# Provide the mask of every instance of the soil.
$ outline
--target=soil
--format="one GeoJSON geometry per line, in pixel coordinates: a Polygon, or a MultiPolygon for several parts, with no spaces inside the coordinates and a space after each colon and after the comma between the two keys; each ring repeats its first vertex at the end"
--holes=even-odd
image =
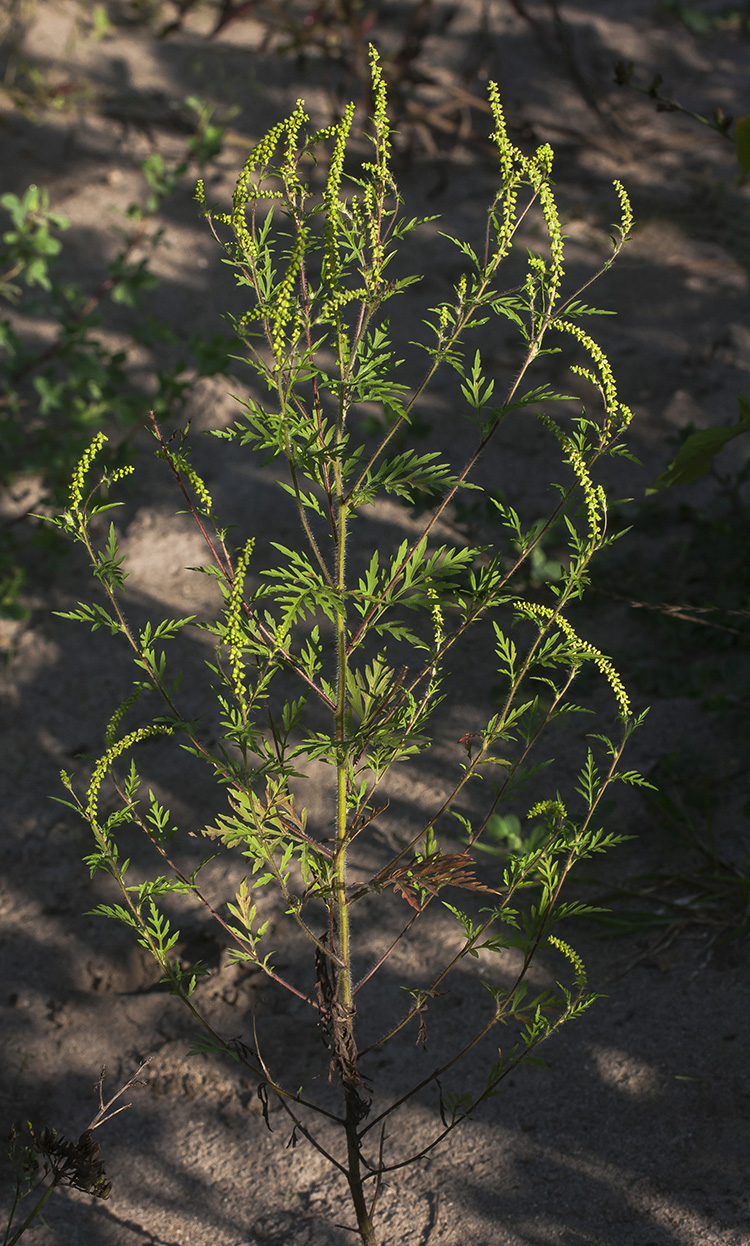
{"type": "MultiPolygon", "coordinates": [[[[635,837],[585,876],[588,896],[651,877],[656,899],[631,901],[652,922],[617,939],[601,939],[601,927],[571,925],[568,933],[604,998],[544,1048],[548,1069],[521,1069],[470,1123],[424,1159],[387,1177],[378,1203],[378,1240],[393,1246],[739,1246],[750,1241],[750,998],[746,944],[731,934],[742,918],[741,879],[747,877],[747,648],[733,631],[744,617],[694,613],[716,602],[696,585],[697,531],[709,541],[707,560],[738,610],[747,610],[745,532],[719,526],[723,494],[715,479],[647,498],[644,489],[669,462],[680,430],[732,422],[750,370],[748,190],[736,184],[734,148],[714,131],[614,82],[613,63],[632,60],[645,86],[660,72],[667,90],[697,113],[748,114],[748,44],[725,5],[683,6],[687,15],[718,19],[700,32],[679,18],[680,6],[630,0],[561,5],[568,41],[559,44],[547,4],[522,5],[465,1],[449,12],[436,5],[418,65],[428,82],[403,90],[411,110],[396,143],[399,184],[409,212],[439,213],[457,235],[479,235],[494,176],[482,108],[468,109],[460,91],[483,99],[487,77],[498,81],[515,141],[553,143],[573,283],[600,265],[617,208],[610,181],[619,176],[632,194],[637,224],[634,238],[592,299],[619,314],[600,323],[621,393],[636,412],[630,445],[640,462],[619,460],[607,481],[635,525],[596,581],[581,619],[588,637],[613,656],[638,707],[653,707],[631,745],[629,763],[650,776],[668,754],[688,808],[678,814],[676,848],[652,803],[629,796],[612,813],[611,828],[635,837]],[[736,871],[738,900],[707,906],[701,896],[701,857],[687,841],[704,816],[692,793],[706,779],[718,852],[736,871]],[[654,881],[662,869],[675,881],[669,906],[654,881]],[[693,623],[657,607],[691,608],[693,623]]],[[[5,859],[0,890],[0,1117],[78,1135],[96,1111],[94,1084],[103,1065],[110,1094],[152,1058],[129,1107],[98,1134],[113,1192],[106,1202],[73,1191],[56,1195],[24,1239],[31,1246],[332,1246],[353,1241],[352,1216],[341,1177],[271,1109],[269,1130],[253,1083],[214,1057],[190,1054],[192,1028],[124,928],[85,914],[113,897],[102,875],[90,883],[81,859],[89,849],[87,830],[55,797],[62,767],[83,782],[114,706],[127,694],[132,673],[114,641],[52,616],[90,594],[86,569],[76,553],[44,583],[29,584],[29,619],[3,622],[1,793],[5,859]]],[[[5,93],[2,116],[4,192],[40,183],[73,222],[67,249],[78,280],[94,285],[117,246],[114,215],[139,193],[143,156],[183,150],[167,103],[194,94],[238,107],[209,192],[221,202],[249,145],[303,96],[321,124],[330,119],[330,87],[348,86],[311,56],[304,64],[263,44],[267,28],[251,14],[208,39],[211,10],[201,7],[161,41],[115,4],[121,18],[98,43],[85,28],[86,6],[45,1],[23,10],[22,49],[51,79],[94,83],[99,101],[21,113],[5,93]]],[[[144,453],[119,519],[133,618],[210,613],[213,583],[188,570],[203,561],[199,536],[179,510],[167,471],[144,453]]],[[[192,908],[182,922],[180,952],[210,965],[199,996],[218,1028],[253,1042],[251,1017],[274,1068],[292,1084],[325,1082],[325,1053],[306,1017],[253,974],[227,966],[225,948],[192,908]]],[[[248,377],[197,381],[188,401],[199,465],[227,522],[258,535],[258,556],[296,531],[269,470],[232,458],[223,443],[196,435],[234,420],[248,377]]],[[[185,330],[211,335],[238,297],[186,189],[162,209],[167,241],[153,263],[162,280],[147,309],[185,330]]],[[[487,669],[474,649],[456,671],[460,693],[446,705],[439,739],[423,765],[406,767],[389,788],[390,807],[372,847],[393,846],[444,791],[487,692],[487,669]]],[[[432,1066],[435,1053],[487,1010],[476,973],[468,969],[429,1015],[426,1055],[410,1033],[372,1069],[383,1101],[432,1066]]],[[[545,439],[519,420],[481,478],[532,514],[547,489],[545,439]]],[[[180,755],[157,749],[142,766],[155,791],[187,830],[216,815],[216,794],[180,755]]],[[[364,1027],[374,1029],[450,937],[437,917],[372,988],[364,1027]]],[[[425,273],[418,304],[429,308],[459,271],[435,226],[421,234],[408,255],[413,270],[425,273]]],[[[388,1143],[400,1154],[426,1144],[438,1121],[437,1095],[430,1090],[401,1112],[388,1143]]],[[[380,507],[362,527],[363,548],[415,530],[415,517],[396,504],[380,507]]],[[[450,453],[458,439],[448,390],[438,390],[425,414],[427,443],[450,453]]],[[[184,647],[186,702],[197,711],[208,637],[196,632],[184,647]]],[[[373,36],[392,47],[403,12],[380,5],[373,36]]],[[[580,759],[582,735],[555,738],[562,773],[580,759]]],[[[207,867],[208,887],[219,897],[236,874],[219,859],[207,867]]],[[[414,336],[414,305],[404,303],[393,320],[396,341],[414,336]]],[[[491,363],[502,373],[514,365],[510,340],[490,344],[491,363]]],[[[745,452],[740,438],[717,461],[721,473],[735,473],[745,452]]],[[[544,954],[533,981],[552,981],[560,966],[544,954]]],[[[299,946],[291,941],[279,962],[294,976],[299,946]]],[[[323,783],[311,796],[312,817],[322,817],[323,783]]],[[[740,493],[734,515],[747,518],[747,499],[740,493]]],[[[149,352],[138,363],[149,384],[149,352]]]]}

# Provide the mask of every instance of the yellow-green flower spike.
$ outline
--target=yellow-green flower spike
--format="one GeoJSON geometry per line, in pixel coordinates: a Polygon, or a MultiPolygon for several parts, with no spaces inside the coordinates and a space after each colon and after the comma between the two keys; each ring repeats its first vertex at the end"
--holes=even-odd
{"type": "Polygon", "coordinates": [[[69,493],[70,511],[80,520],[81,515],[81,505],[83,497],[84,480],[95,458],[108,439],[103,432],[98,432],[83,455],[75,469],[72,478],[69,493]]]}
{"type": "Polygon", "coordinates": [[[536,804],[528,811],[527,820],[541,816],[549,823],[557,822],[562,823],[568,817],[566,808],[562,801],[558,799],[549,799],[540,801],[536,804]]]}
{"type": "Polygon", "coordinates": [[[387,156],[389,149],[390,124],[387,113],[387,91],[381,68],[379,55],[374,45],[370,45],[369,58],[373,96],[373,121],[377,142],[382,148],[383,157],[387,156]]]}
{"type": "Polygon", "coordinates": [[[633,215],[632,208],[629,197],[624,187],[620,181],[616,179],[613,183],[620,203],[621,213],[620,231],[621,231],[622,242],[626,241],[630,235],[633,225],[633,215]]]}
{"type": "Polygon", "coordinates": [[[609,415],[615,415],[618,405],[616,384],[609,361],[599,344],[576,323],[563,320],[554,320],[553,327],[572,336],[586,349],[598,368],[600,379],[600,386],[607,410],[609,415]]]}
{"type": "Polygon", "coordinates": [[[245,637],[242,625],[244,583],[247,569],[254,546],[254,538],[249,538],[238,559],[232,584],[227,610],[227,619],[225,642],[229,648],[229,659],[232,684],[235,695],[245,717],[247,713],[247,701],[245,688],[242,655],[245,644],[245,637]]]}
{"type": "Polygon", "coordinates": [[[539,186],[539,196],[548,233],[552,263],[551,261],[550,280],[547,289],[547,306],[551,310],[556,302],[564,271],[564,242],[556,203],[550,185],[545,181],[539,186]]]}
{"type": "Polygon", "coordinates": [[[523,612],[536,616],[538,620],[544,619],[560,628],[570,645],[573,658],[580,661],[592,661],[609,683],[619,707],[621,715],[626,720],[630,715],[630,701],[621,678],[610,660],[597,648],[579,637],[568,620],[554,610],[539,603],[523,602],[523,612]]]}
{"type": "Polygon", "coordinates": [[[570,945],[558,937],[553,935],[548,935],[548,942],[565,956],[573,966],[577,985],[584,986],[587,980],[587,976],[584,964],[581,958],[570,945]]]}
{"type": "Polygon", "coordinates": [[[212,497],[202,479],[188,461],[182,460],[179,465],[183,473],[189,481],[200,502],[200,508],[207,516],[211,515],[213,507],[212,497]]]}
{"type": "Polygon", "coordinates": [[[586,506],[591,547],[595,547],[603,535],[606,518],[606,496],[600,487],[595,487],[587,466],[578,448],[570,437],[548,416],[543,412],[538,414],[539,420],[555,435],[563,449],[566,459],[573,471],[584,496],[586,506]]]}
{"type": "Polygon", "coordinates": [[[508,138],[504,112],[500,100],[499,89],[496,82],[492,81],[488,84],[488,93],[490,108],[495,124],[495,128],[490,137],[498,149],[504,182],[508,183],[512,180],[513,172],[513,158],[515,151],[508,138]]]}
{"type": "Polygon", "coordinates": [[[543,143],[537,150],[534,158],[537,164],[543,173],[548,176],[551,174],[554,160],[554,153],[552,147],[547,143],[543,143]]]}
{"type": "MultiPolygon", "coordinates": [[[[431,611],[433,623],[435,655],[439,653],[443,643],[445,634],[444,629],[444,616],[439,601],[439,596],[433,584],[429,582],[426,591],[431,603],[431,611]]],[[[432,675],[428,690],[428,696],[436,689],[437,684],[438,666],[437,661],[432,667],[432,675]]]]}
{"type": "MultiPolygon", "coordinates": [[[[286,354],[285,330],[290,321],[293,321],[296,310],[294,295],[295,287],[305,254],[307,241],[311,232],[308,226],[299,228],[286,271],[279,285],[273,316],[273,346],[277,367],[282,367],[286,354]]],[[[290,335],[290,347],[294,345],[294,335],[290,335]]]]}
{"type": "Polygon", "coordinates": [[[304,108],[304,100],[298,99],[293,112],[284,124],[287,136],[284,160],[280,168],[280,172],[288,199],[300,208],[305,194],[305,189],[299,177],[298,168],[298,163],[300,148],[299,138],[302,127],[309,122],[309,117],[304,108]]]}
{"type": "Polygon", "coordinates": [[[105,739],[107,744],[110,745],[114,742],[117,728],[125,714],[139,699],[142,691],[138,689],[127,698],[122,703],[115,711],[108,723],[105,732],[105,739]]]}
{"type": "Polygon", "coordinates": [[[173,734],[174,728],[168,725],[158,725],[154,724],[133,731],[111,746],[104,755],[96,764],[88,787],[85,814],[86,819],[95,827],[98,823],[98,795],[103,780],[114,761],[124,752],[137,743],[155,737],[173,734]]]}
{"type": "Polygon", "coordinates": [[[336,127],[332,127],[335,137],[327,181],[323,197],[326,208],[325,243],[323,272],[322,276],[323,284],[337,291],[340,266],[337,245],[342,213],[344,206],[340,198],[340,191],[347,141],[351,127],[356,106],[351,102],[347,107],[341,120],[336,127]]]}

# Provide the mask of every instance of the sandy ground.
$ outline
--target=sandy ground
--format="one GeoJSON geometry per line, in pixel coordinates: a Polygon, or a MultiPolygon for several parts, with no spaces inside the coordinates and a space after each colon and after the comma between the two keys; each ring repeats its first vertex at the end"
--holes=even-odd
{"type": "MultiPolygon", "coordinates": [[[[83,915],[109,892],[103,879],[91,885],[80,859],[88,849],[86,828],[51,800],[62,765],[83,778],[112,709],[128,688],[127,661],[101,633],[90,636],[50,615],[89,592],[85,567],[73,556],[48,586],[32,585],[29,622],[3,625],[1,801],[3,817],[0,1116],[79,1133],[95,1110],[93,1084],[103,1063],[113,1091],[149,1055],[147,1082],[101,1137],[113,1194],[106,1203],[66,1192],[51,1200],[45,1225],[28,1231],[28,1246],[257,1246],[332,1246],[354,1241],[341,1180],[307,1145],[287,1148],[288,1128],[277,1111],[267,1131],[253,1086],[233,1069],[202,1056],[187,1057],[191,1029],[122,928],[83,915]]],[[[516,139],[553,143],[574,279],[598,264],[615,211],[610,179],[619,175],[632,193],[638,225],[633,242],[593,298],[620,314],[601,328],[624,397],[635,408],[633,447],[643,466],[622,462],[611,484],[637,500],[674,451],[667,439],[691,422],[700,427],[736,418],[735,392],[749,385],[747,192],[735,188],[732,149],[714,133],[613,85],[613,62],[635,60],[645,82],[656,72],[696,112],[748,113],[748,42],[728,29],[698,36],[645,0],[564,6],[577,61],[599,110],[586,103],[550,40],[546,51],[509,3],[459,3],[449,28],[426,41],[422,64],[443,87],[422,87],[414,123],[400,136],[399,184],[410,211],[440,212],[456,233],[480,229],[494,174],[484,149],[425,127],[424,114],[454,85],[482,96],[486,76],[498,80],[516,139]]],[[[613,942],[570,932],[605,1000],[546,1047],[549,1070],[524,1070],[447,1145],[388,1180],[379,1205],[379,1240],[392,1246],[694,1246],[741,1246],[749,1241],[750,1086],[746,947],[689,925],[667,946],[656,929],[613,942]]],[[[328,106],[319,71],[259,50],[263,29],[247,19],[207,42],[200,20],[159,43],[137,25],[117,25],[100,44],[74,33],[75,5],[38,3],[24,46],[55,74],[82,75],[129,98],[155,90],[179,100],[191,92],[239,107],[211,189],[218,199],[229,191],[244,148],[303,94],[323,122],[328,106]]],[[[707,712],[692,689],[691,674],[717,643],[715,632],[649,631],[648,611],[631,609],[610,594],[590,595],[586,634],[617,659],[638,704],[654,707],[630,754],[632,765],[650,773],[662,754],[691,752],[706,772],[727,778],[715,790],[715,819],[726,853],[741,854],[748,744],[741,722],[707,712]],[[673,676],[655,686],[654,667],[673,676]]],[[[69,237],[80,281],[93,280],[114,248],[111,209],[127,205],[139,184],[138,161],[155,148],[169,156],[181,141],[171,129],[80,108],[25,117],[7,106],[3,115],[3,191],[41,183],[74,224],[69,237]]],[[[145,459],[119,521],[137,616],[208,612],[214,603],[207,582],[185,570],[201,560],[199,541],[177,509],[164,468],[145,459]]],[[[163,280],[148,308],[184,329],[215,333],[234,294],[187,191],[164,207],[167,242],[154,263],[163,280]]],[[[299,1015],[252,975],[225,969],[200,986],[202,1003],[228,1032],[249,1036],[250,1015],[287,1080],[314,1076],[322,1049],[299,1015]]],[[[438,798],[488,679],[475,656],[466,655],[435,751],[393,783],[385,840],[394,844],[417,810],[438,798]]],[[[231,461],[222,443],[202,438],[196,454],[222,514],[266,542],[294,531],[267,470],[231,461]]],[[[629,600],[645,598],[686,499],[685,492],[643,508],[628,551],[609,577],[629,600]]],[[[650,808],[631,799],[613,813],[613,826],[637,836],[602,868],[601,886],[665,864],[669,852],[650,808]]],[[[529,508],[546,480],[537,435],[518,430],[483,470],[529,508]]],[[[153,759],[155,789],[187,827],[206,821],[215,798],[202,777],[168,754],[153,759]]],[[[368,1001],[373,1025],[443,944],[438,922],[397,961],[368,1001]]],[[[242,380],[199,382],[187,405],[196,431],[228,423],[242,380]]],[[[468,970],[435,1010],[435,1034],[450,1039],[482,1006],[482,992],[468,970]]],[[[428,274],[418,297],[429,306],[451,272],[432,230],[414,244],[413,267],[428,274]]],[[[375,1070],[383,1094],[392,1093],[422,1065],[411,1034],[375,1070]]],[[[430,1136],[438,1105],[426,1095],[398,1119],[394,1141],[400,1148],[430,1136]]],[[[183,948],[219,969],[224,950],[193,911],[183,927],[183,948]]],[[[395,506],[379,510],[364,538],[386,541],[414,527],[409,513],[395,506]]],[[[438,389],[430,415],[434,444],[449,452],[456,435],[446,397],[438,389]]],[[[186,644],[187,685],[197,687],[209,647],[199,634],[186,644]]],[[[733,650],[737,695],[748,692],[747,652],[733,650]]],[[[232,870],[219,861],[209,868],[217,896],[232,870]]],[[[689,503],[711,510],[712,486],[693,489],[689,503]]],[[[396,331],[408,340],[412,310],[402,307],[396,331]]],[[[562,766],[582,741],[560,744],[562,766]]],[[[484,115],[472,112],[473,133],[483,134],[484,115]]],[[[500,342],[493,363],[512,367],[500,342]]],[[[529,10],[546,23],[550,10],[540,3],[529,10]]],[[[467,137],[470,116],[455,114],[467,137]]]]}

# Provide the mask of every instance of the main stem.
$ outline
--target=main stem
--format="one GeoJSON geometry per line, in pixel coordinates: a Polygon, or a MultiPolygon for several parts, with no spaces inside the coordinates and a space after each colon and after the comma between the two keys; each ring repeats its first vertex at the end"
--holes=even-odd
{"type": "MultiPolygon", "coordinates": [[[[348,764],[345,725],[348,668],[345,593],[345,571],[348,507],[345,499],[340,467],[340,458],[337,453],[334,465],[336,504],[336,585],[339,601],[336,623],[337,683],[335,726],[337,757],[337,805],[334,889],[338,947],[337,952],[343,967],[336,969],[336,988],[332,1008],[334,1055],[344,1094],[347,1150],[347,1177],[363,1246],[376,1246],[376,1237],[366,1202],[362,1177],[359,1138],[359,1127],[363,1112],[354,1028],[355,1012],[352,985],[350,939],[350,918],[346,891],[347,816],[347,776],[348,764]]],[[[339,437],[343,428],[343,411],[339,421],[339,437]]]]}

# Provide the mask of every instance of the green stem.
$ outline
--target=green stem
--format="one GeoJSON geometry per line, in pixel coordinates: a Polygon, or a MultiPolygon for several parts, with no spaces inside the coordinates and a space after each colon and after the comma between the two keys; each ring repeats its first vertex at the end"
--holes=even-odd
{"type": "MultiPolygon", "coordinates": [[[[346,618],[346,547],[348,507],[344,492],[339,453],[333,463],[336,510],[336,588],[339,599],[336,625],[337,687],[334,720],[337,752],[336,833],[336,851],[334,867],[334,902],[336,919],[337,953],[340,966],[335,971],[335,997],[332,1003],[333,1051],[344,1094],[347,1153],[347,1178],[363,1246],[376,1246],[376,1239],[363,1188],[358,1126],[362,1118],[362,1100],[358,1087],[357,1054],[354,1032],[355,1009],[352,986],[350,936],[350,916],[346,893],[347,819],[347,788],[348,754],[346,740],[346,716],[348,660],[346,618]]],[[[336,442],[342,440],[346,415],[345,396],[341,394],[336,442]]],[[[344,361],[340,352],[340,367],[344,361]]]]}
{"type": "Polygon", "coordinates": [[[60,1178],[56,1176],[52,1181],[19,1228],[10,1239],[7,1239],[7,1246],[14,1246],[19,1240],[31,1223],[41,1211],[44,1205],[47,1201],[60,1182],[60,1178]]]}
{"type": "Polygon", "coordinates": [[[359,1233],[364,1246],[378,1246],[372,1221],[367,1207],[362,1180],[358,1130],[358,1118],[353,1098],[347,1105],[347,1120],[346,1124],[348,1167],[348,1182],[357,1218],[359,1233]]]}
{"type": "Polygon", "coordinates": [[[337,502],[337,552],[336,587],[339,597],[339,608],[336,619],[337,685],[335,716],[335,731],[337,751],[337,792],[335,877],[334,882],[337,915],[338,953],[342,967],[339,977],[342,1004],[348,1012],[352,1004],[349,935],[349,917],[346,899],[347,787],[347,762],[345,732],[345,720],[347,673],[346,612],[345,605],[346,505],[344,501],[340,467],[337,460],[334,467],[337,502]]]}

